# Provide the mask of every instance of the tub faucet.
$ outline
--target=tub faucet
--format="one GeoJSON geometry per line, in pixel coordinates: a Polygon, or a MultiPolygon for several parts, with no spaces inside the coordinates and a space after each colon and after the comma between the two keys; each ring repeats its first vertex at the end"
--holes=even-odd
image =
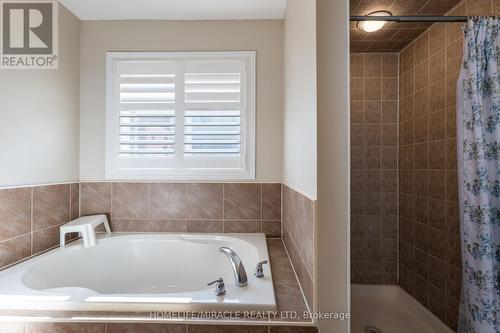
{"type": "Polygon", "coordinates": [[[248,281],[246,271],[244,266],[239,256],[231,249],[227,247],[221,247],[218,249],[227,256],[230,261],[235,277],[235,282],[237,286],[242,287],[248,285],[248,281]]]}

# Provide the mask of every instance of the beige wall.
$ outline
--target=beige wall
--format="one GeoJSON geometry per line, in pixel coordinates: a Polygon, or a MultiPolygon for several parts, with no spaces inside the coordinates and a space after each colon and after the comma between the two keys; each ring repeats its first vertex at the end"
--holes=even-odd
{"type": "Polygon", "coordinates": [[[80,179],[85,180],[104,180],[105,173],[105,51],[227,51],[257,50],[257,77],[256,152],[256,181],[282,181],[282,152],[283,148],[282,131],[282,96],[283,22],[279,20],[263,20],[261,21],[85,21],[81,23],[81,102],[80,125],[80,179]]]}
{"type": "MultiPolygon", "coordinates": [[[[349,166],[349,92],[348,1],[316,0],[317,25],[318,120],[317,124],[318,140],[318,188],[316,232],[317,252],[316,276],[317,288],[317,310],[324,312],[350,312],[349,249],[349,166]]],[[[321,333],[332,332],[349,332],[349,321],[321,320],[319,324],[321,333]]]]}
{"type": "Polygon", "coordinates": [[[55,70],[1,70],[0,75],[0,187],[9,186],[46,183],[71,181],[78,180],[78,123],[79,101],[79,33],[80,21],[63,6],[59,6],[59,68],[55,70]]]}
{"type": "Polygon", "coordinates": [[[316,118],[316,25],[315,0],[288,0],[284,27],[284,133],[283,178],[285,184],[312,199],[316,199],[317,177],[316,118]]]}

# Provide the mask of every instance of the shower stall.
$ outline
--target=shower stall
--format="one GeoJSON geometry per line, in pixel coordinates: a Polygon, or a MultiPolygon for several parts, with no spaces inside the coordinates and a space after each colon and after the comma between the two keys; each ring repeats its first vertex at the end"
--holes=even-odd
{"type": "MultiPolygon", "coordinates": [[[[464,209],[470,216],[479,199],[470,198],[469,211],[461,205],[468,197],[468,186],[473,189],[482,183],[490,189],[495,187],[495,174],[498,170],[499,98],[500,77],[496,71],[500,56],[487,51],[482,53],[493,63],[496,56],[495,71],[490,71],[486,77],[476,74],[477,81],[483,80],[494,97],[467,107],[482,109],[482,118],[491,119],[489,143],[497,148],[479,153],[493,158],[481,169],[490,171],[488,179],[468,177],[463,167],[464,140],[479,139],[462,128],[462,104],[464,94],[460,83],[457,97],[457,82],[469,82],[463,77],[464,32],[476,36],[482,35],[485,42],[478,42],[479,38],[469,38],[465,48],[473,41],[480,44],[477,49],[499,44],[499,20],[491,15],[500,14],[500,7],[496,1],[485,1],[480,9],[474,1],[433,1],[436,8],[420,7],[404,8],[402,1],[395,0],[390,7],[378,0],[369,5],[362,1],[351,1],[351,61],[350,66],[351,104],[351,270],[352,332],[494,332],[498,316],[500,312],[499,285],[494,282],[500,275],[498,262],[478,263],[476,257],[470,259],[464,270],[463,258],[464,231],[460,224],[464,209]],[[489,269],[486,284],[491,287],[486,298],[478,297],[471,282],[462,294],[464,271],[467,280],[485,270],[489,269]],[[481,302],[490,304],[488,310],[470,312],[481,302]],[[474,330],[473,318],[483,318],[481,330],[474,330]],[[473,19],[466,16],[491,16],[473,19]]],[[[490,223],[488,255],[495,257],[495,248],[500,246],[498,223],[500,216],[493,213],[478,222],[481,227],[490,223]]],[[[488,191],[493,200],[487,201],[485,210],[498,209],[498,192],[488,191]]],[[[481,243],[470,241],[466,246],[484,248],[481,243]]],[[[469,169],[479,174],[476,162],[469,169]]],[[[470,231],[479,240],[484,234],[477,235],[470,231]]],[[[471,133],[478,133],[477,128],[472,128],[471,133]]],[[[477,142],[471,142],[471,147],[477,147],[477,142]]]]}

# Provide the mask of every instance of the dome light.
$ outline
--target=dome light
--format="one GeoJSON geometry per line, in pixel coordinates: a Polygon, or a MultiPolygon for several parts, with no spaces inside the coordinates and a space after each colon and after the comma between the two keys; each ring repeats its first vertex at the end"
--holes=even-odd
{"type": "MultiPolygon", "coordinates": [[[[380,30],[387,22],[388,21],[359,21],[357,24],[358,29],[362,30],[366,32],[372,32],[380,30]]],[[[389,12],[385,11],[378,11],[367,14],[366,16],[391,16],[393,15],[389,12]]]]}

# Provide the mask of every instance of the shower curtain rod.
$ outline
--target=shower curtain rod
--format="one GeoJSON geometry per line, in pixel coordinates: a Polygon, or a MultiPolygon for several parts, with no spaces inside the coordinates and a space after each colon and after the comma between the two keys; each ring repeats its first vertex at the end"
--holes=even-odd
{"type": "Polygon", "coordinates": [[[350,16],[350,21],[382,21],[405,22],[467,22],[467,16],[350,16]]]}

